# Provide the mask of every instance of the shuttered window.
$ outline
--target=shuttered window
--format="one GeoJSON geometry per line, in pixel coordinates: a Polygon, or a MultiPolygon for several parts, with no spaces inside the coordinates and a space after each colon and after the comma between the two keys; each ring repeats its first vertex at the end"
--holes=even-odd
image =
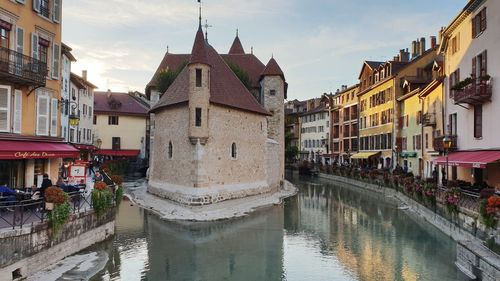
{"type": "Polygon", "coordinates": [[[13,127],[13,132],[16,133],[20,134],[22,130],[22,91],[18,90],[15,90],[14,99],[14,113],[13,118],[14,116],[13,127]]]}
{"type": "Polygon", "coordinates": [[[61,18],[61,0],[54,0],[53,3],[53,21],[59,23],[61,18]]]}
{"type": "Polygon", "coordinates": [[[36,131],[37,135],[40,135],[47,136],[49,132],[49,108],[50,104],[49,102],[49,98],[46,96],[39,95],[37,98],[37,118],[36,123],[37,127],[36,131]]]}
{"type": "Polygon", "coordinates": [[[58,115],[58,100],[54,98],[52,98],[51,101],[51,106],[50,125],[50,135],[53,136],[57,136],[58,115]]]}
{"type": "Polygon", "coordinates": [[[10,112],[9,108],[10,102],[10,92],[11,90],[9,86],[1,86],[0,84],[0,132],[9,132],[10,130],[10,112]]]}
{"type": "Polygon", "coordinates": [[[487,27],[487,22],[486,13],[487,11],[485,6],[472,20],[472,37],[474,38],[478,37],[481,33],[485,31],[487,27]]]}
{"type": "Polygon", "coordinates": [[[34,33],[32,33],[31,36],[31,56],[36,59],[40,58],[39,57],[39,44],[38,35],[34,33]]]}
{"type": "Polygon", "coordinates": [[[474,137],[477,138],[481,138],[482,136],[482,105],[475,105],[474,108],[474,137]]]}
{"type": "Polygon", "coordinates": [[[52,65],[53,65],[52,70],[52,78],[56,79],[59,78],[59,74],[60,56],[60,47],[59,45],[54,43],[53,46],[52,65]]]}

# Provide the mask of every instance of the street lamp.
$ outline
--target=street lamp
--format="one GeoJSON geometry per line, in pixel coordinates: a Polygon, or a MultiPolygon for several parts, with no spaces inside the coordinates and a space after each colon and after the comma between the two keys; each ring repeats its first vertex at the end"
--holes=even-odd
{"type": "Polygon", "coordinates": [[[76,109],[77,111],[78,106],[77,102],[69,100],[70,99],[61,99],[61,104],[64,108],[68,108],[66,106],[72,105],[71,106],[71,113],[69,116],[69,125],[72,126],[78,126],[79,124],[80,119],[78,114],[75,113],[76,109]]]}
{"type": "Polygon", "coordinates": [[[445,171],[446,179],[446,187],[448,187],[448,178],[449,180],[448,171],[448,157],[449,149],[450,149],[452,145],[452,141],[450,137],[449,136],[445,136],[443,139],[443,145],[444,151],[446,158],[446,173],[445,171]]]}

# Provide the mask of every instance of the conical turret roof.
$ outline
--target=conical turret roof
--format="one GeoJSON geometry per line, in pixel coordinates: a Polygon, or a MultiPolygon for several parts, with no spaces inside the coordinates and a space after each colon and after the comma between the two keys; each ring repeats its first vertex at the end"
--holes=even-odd
{"type": "Polygon", "coordinates": [[[238,33],[235,38],[229,51],[229,54],[245,54],[245,52],[243,48],[242,44],[239,38],[238,33]]]}
{"type": "Polygon", "coordinates": [[[202,29],[200,25],[196,34],[191,54],[190,64],[196,63],[200,63],[209,65],[207,58],[207,44],[204,37],[202,29]]]}
{"type": "Polygon", "coordinates": [[[261,74],[261,76],[281,76],[284,80],[284,74],[280,67],[274,58],[271,58],[265,68],[261,74]]]}

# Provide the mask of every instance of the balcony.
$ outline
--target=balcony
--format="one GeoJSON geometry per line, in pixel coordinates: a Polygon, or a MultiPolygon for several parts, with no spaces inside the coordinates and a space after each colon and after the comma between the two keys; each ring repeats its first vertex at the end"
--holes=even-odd
{"type": "MultiPolygon", "coordinates": [[[[435,151],[443,152],[444,151],[443,142],[443,138],[446,136],[438,136],[440,137],[435,137],[433,140],[433,146],[435,151]]],[[[449,150],[452,151],[457,150],[458,146],[457,145],[457,136],[449,136],[452,141],[452,144],[449,150]]]]}
{"type": "Polygon", "coordinates": [[[422,116],[422,122],[423,126],[435,126],[436,124],[436,114],[434,113],[427,113],[422,116]]]}
{"type": "Polygon", "coordinates": [[[0,81],[6,80],[15,84],[39,87],[45,86],[47,76],[48,72],[46,63],[28,56],[22,54],[4,47],[0,47],[0,81]]]}
{"type": "Polygon", "coordinates": [[[464,104],[477,105],[485,103],[491,101],[492,93],[492,87],[491,78],[486,79],[477,78],[472,80],[472,82],[461,89],[455,89],[453,97],[455,104],[464,104]]]}

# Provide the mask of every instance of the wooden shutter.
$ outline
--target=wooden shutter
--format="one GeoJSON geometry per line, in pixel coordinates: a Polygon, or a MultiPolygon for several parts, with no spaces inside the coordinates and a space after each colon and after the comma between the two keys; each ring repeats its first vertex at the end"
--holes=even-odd
{"type": "Polygon", "coordinates": [[[40,0],[33,0],[33,10],[34,10],[39,13],[40,13],[40,0]]]}
{"type": "Polygon", "coordinates": [[[36,33],[32,33],[32,41],[31,39],[32,46],[31,51],[32,49],[31,55],[33,58],[38,59],[39,57],[39,44],[38,35],[36,33]]]}
{"type": "Polygon", "coordinates": [[[486,30],[487,25],[486,14],[486,7],[482,9],[480,13],[480,30],[482,31],[486,30]]]}
{"type": "Polygon", "coordinates": [[[10,113],[9,109],[10,101],[10,87],[6,86],[0,86],[0,132],[9,132],[10,130],[10,113]]]}
{"type": "Polygon", "coordinates": [[[24,31],[21,27],[17,27],[16,30],[16,51],[19,53],[23,54],[24,52],[24,31]]]}
{"type": "Polygon", "coordinates": [[[49,99],[47,96],[43,96],[39,95],[37,98],[37,127],[36,131],[37,135],[48,135],[49,119],[49,99]]]}
{"type": "Polygon", "coordinates": [[[53,3],[53,21],[58,23],[60,22],[61,14],[61,0],[54,0],[53,3]]]}
{"type": "Polygon", "coordinates": [[[23,91],[15,89],[14,100],[14,115],[13,128],[13,132],[16,133],[20,134],[22,130],[22,92],[23,91]]]}
{"type": "Polygon", "coordinates": [[[477,138],[481,138],[482,136],[482,105],[475,105],[474,108],[474,137],[477,138]]]}
{"type": "Polygon", "coordinates": [[[481,59],[482,57],[481,68],[482,66],[481,72],[481,76],[484,76],[488,74],[487,69],[487,50],[483,50],[485,51],[482,53],[481,59]]]}
{"type": "Polygon", "coordinates": [[[53,47],[52,66],[52,78],[58,79],[59,78],[59,74],[60,56],[60,48],[58,44],[54,43],[53,42],[53,47]]]}
{"type": "Polygon", "coordinates": [[[50,126],[50,135],[53,136],[57,136],[58,115],[58,100],[54,98],[52,98],[51,101],[51,107],[50,126]]]}
{"type": "Polygon", "coordinates": [[[472,20],[472,38],[475,38],[476,36],[476,17],[473,17],[472,20]]]}
{"type": "Polygon", "coordinates": [[[17,75],[22,75],[23,70],[23,66],[24,58],[23,60],[24,46],[24,31],[21,27],[17,27],[16,30],[16,50],[19,54],[16,57],[16,65],[15,70],[17,75]]]}
{"type": "Polygon", "coordinates": [[[479,76],[477,76],[476,63],[476,57],[473,57],[472,60],[472,77],[473,79],[477,77],[479,76]]]}

